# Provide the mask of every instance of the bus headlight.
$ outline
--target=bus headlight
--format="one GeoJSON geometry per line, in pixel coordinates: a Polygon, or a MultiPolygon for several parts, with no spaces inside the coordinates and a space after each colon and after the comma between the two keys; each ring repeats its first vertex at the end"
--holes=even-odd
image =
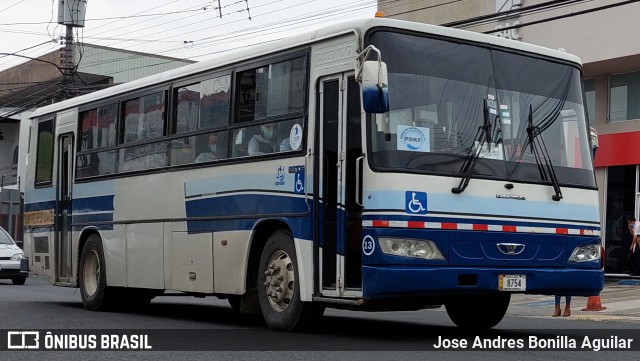
{"type": "Polygon", "coordinates": [[[391,238],[380,238],[379,242],[382,251],[386,254],[415,258],[439,260],[443,260],[445,259],[435,243],[429,240],[420,240],[391,238]]]}
{"type": "Polygon", "coordinates": [[[599,260],[600,258],[600,244],[592,244],[590,245],[585,245],[576,247],[573,252],[568,261],[569,262],[583,262],[599,260]]]}

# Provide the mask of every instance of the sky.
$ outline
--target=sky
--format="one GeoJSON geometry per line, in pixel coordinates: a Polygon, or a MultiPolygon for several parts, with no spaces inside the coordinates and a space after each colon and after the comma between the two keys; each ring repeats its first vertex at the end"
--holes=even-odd
{"type": "MultiPolygon", "coordinates": [[[[74,40],[98,45],[201,61],[217,53],[289,36],[344,20],[375,16],[377,0],[152,0],[88,0],[86,5],[85,26],[74,30],[74,40]]],[[[0,46],[0,71],[28,60],[11,54],[15,54],[27,57],[36,57],[60,48],[60,38],[65,32],[65,26],[57,24],[59,0],[0,0],[0,32],[2,39],[0,46]]]]}

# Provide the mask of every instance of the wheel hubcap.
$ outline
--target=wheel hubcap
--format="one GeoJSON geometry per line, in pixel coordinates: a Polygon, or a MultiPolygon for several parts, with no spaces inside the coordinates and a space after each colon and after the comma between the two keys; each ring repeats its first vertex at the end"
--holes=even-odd
{"type": "Polygon", "coordinates": [[[100,277],[100,265],[98,256],[95,251],[88,252],[83,273],[83,283],[86,295],[90,297],[94,295],[97,290],[100,277]]]}
{"type": "Polygon", "coordinates": [[[271,306],[275,311],[282,312],[287,309],[292,299],[294,290],[295,278],[294,269],[292,260],[286,252],[279,250],[272,255],[268,264],[267,270],[265,271],[266,279],[264,284],[267,297],[271,306]]]}

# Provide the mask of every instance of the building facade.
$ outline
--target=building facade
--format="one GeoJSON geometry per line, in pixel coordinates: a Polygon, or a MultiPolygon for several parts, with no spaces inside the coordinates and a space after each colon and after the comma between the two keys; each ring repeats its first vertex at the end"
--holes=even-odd
{"type": "Polygon", "coordinates": [[[610,273],[621,273],[627,271],[627,262],[629,235],[625,218],[630,215],[640,219],[640,42],[637,38],[640,28],[637,18],[640,13],[640,3],[617,0],[569,1],[525,0],[410,0],[393,1],[378,0],[378,9],[387,17],[450,26],[467,30],[489,33],[502,37],[566,51],[580,57],[583,63],[583,76],[589,124],[597,130],[600,147],[595,157],[596,177],[599,188],[603,237],[606,247],[606,261],[605,270],[610,273]]]}

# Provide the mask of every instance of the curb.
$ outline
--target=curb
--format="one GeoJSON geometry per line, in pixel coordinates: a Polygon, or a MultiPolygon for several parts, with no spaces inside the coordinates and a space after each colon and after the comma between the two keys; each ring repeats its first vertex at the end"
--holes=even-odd
{"type": "Polygon", "coordinates": [[[632,285],[636,286],[640,285],[640,279],[622,279],[618,281],[618,285],[632,285]]]}

